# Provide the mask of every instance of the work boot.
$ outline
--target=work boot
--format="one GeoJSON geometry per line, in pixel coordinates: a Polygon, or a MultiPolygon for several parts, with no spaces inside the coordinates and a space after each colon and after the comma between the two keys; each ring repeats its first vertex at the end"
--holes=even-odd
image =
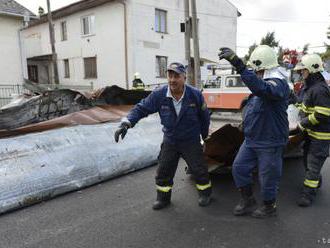
{"type": "Polygon", "coordinates": [[[301,193],[300,197],[297,201],[297,205],[301,207],[307,207],[312,205],[314,198],[316,194],[316,189],[308,187],[309,186],[304,186],[301,193]]]}
{"type": "Polygon", "coordinates": [[[252,212],[251,216],[255,218],[265,218],[275,216],[277,215],[277,209],[275,200],[270,200],[272,201],[264,201],[264,204],[257,209],[253,212],[252,212]]]}
{"type": "Polygon", "coordinates": [[[204,207],[209,205],[211,201],[211,196],[204,195],[200,195],[198,201],[199,206],[204,207]]]}
{"type": "Polygon", "coordinates": [[[300,197],[297,201],[297,205],[301,207],[308,207],[312,205],[313,201],[312,197],[310,195],[302,193],[300,197]]]}
{"type": "Polygon", "coordinates": [[[250,213],[255,210],[256,206],[256,201],[253,195],[252,188],[251,186],[248,186],[244,187],[238,188],[241,193],[241,198],[238,204],[239,205],[236,205],[233,211],[233,214],[236,216],[242,216],[250,213]]]}
{"type": "Polygon", "coordinates": [[[170,205],[171,201],[171,191],[167,192],[165,192],[157,191],[157,198],[155,202],[153,204],[152,208],[155,210],[159,210],[164,208],[170,205]]]}
{"type": "Polygon", "coordinates": [[[199,190],[199,197],[198,202],[199,206],[204,207],[208,206],[211,202],[211,188],[210,188],[203,190],[199,190]]]}

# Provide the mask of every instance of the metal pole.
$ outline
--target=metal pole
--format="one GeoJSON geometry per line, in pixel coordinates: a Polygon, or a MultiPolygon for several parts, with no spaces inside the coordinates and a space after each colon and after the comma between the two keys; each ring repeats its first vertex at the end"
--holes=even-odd
{"type": "Polygon", "coordinates": [[[189,5],[189,0],[184,0],[185,20],[185,58],[187,62],[187,80],[188,84],[193,84],[192,66],[191,63],[191,46],[190,42],[191,38],[191,22],[190,13],[189,9],[190,9],[189,5]]]}
{"type": "Polygon", "coordinates": [[[195,84],[197,88],[201,89],[201,78],[200,63],[199,44],[198,32],[197,21],[197,15],[196,0],[191,0],[192,14],[192,33],[194,45],[194,74],[195,84]]]}
{"type": "Polygon", "coordinates": [[[55,84],[59,84],[58,70],[57,63],[57,56],[55,48],[55,42],[54,29],[52,19],[52,15],[50,7],[50,0],[47,0],[48,15],[49,28],[50,36],[50,40],[52,52],[52,62],[53,66],[54,80],[55,84]]]}

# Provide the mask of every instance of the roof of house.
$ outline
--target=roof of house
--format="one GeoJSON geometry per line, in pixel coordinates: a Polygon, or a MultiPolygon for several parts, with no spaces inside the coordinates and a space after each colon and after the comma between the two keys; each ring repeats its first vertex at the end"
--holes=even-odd
{"type": "Polygon", "coordinates": [[[10,15],[15,16],[22,16],[20,17],[27,16],[36,17],[36,15],[32,12],[26,8],[15,1],[13,0],[0,0],[0,14],[10,15]]]}
{"type": "MultiPolygon", "coordinates": [[[[52,11],[52,19],[54,20],[62,18],[68,16],[77,12],[89,9],[95,7],[99,6],[106,3],[115,1],[117,0],[83,0],[79,1],[63,7],[54,11],[52,11]]],[[[43,14],[45,15],[40,16],[40,18],[36,20],[32,20],[27,28],[48,22],[47,15],[47,13],[43,14]]],[[[237,9],[230,1],[226,0],[230,4],[237,9]]],[[[238,10],[236,15],[240,16],[241,14],[238,10]]],[[[3,1],[7,1],[5,0],[0,0],[0,2],[3,1]]],[[[123,3],[126,0],[122,0],[123,3]]]]}
{"type": "MultiPolygon", "coordinates": [[[[85,10],[102,5],[103,4],[114,1],[116,0],[82,0],[77,2],[76,2],[69,5],[61,8],[54,11],[52,11],[52,19],[54,20],[59,19],[63,17],[68,16],[77,12],[85,10]]],[[[43,14],[45,15],[40,16],[40,19],[31,21],[29,24],[29,27],[45,23],[48,21],[47,17],[47,13],[43,14]]]]}

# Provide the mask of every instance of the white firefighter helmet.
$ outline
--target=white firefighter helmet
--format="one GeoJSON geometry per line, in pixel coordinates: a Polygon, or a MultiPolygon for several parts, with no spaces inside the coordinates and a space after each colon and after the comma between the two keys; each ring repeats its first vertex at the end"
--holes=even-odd
{"type": "Polygon", "coordinates": [[[140,79],[141,77],[140,78],[140,73],[139,72],[135,72],[134,75],[134,79],[140,79]]]}
{"type": "Polygon", "coordinates": [[[322,72],[324,70],[323,65],[323,63],[321,57],[317,54],[306,54],[301,58],[301,62],[297,64],[294,70],[298,70],[307,69],[309,72],[310,73],[322,72]]]}
{"type": "Polygon", "coordinates": [[[277,60],[277,56],[275,52],[272,48],[267,45],[258,45],[252,53],[247,64],[254,70],[256,71],[265,70],[271,69],[279,66],[277,60]]]}

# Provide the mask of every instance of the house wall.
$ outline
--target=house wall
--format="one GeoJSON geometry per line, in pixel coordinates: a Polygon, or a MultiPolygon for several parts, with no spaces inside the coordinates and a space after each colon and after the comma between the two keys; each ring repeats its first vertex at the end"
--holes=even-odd
{"type": "MultiPolygon", "coordinates": [[[[124,48],[124,28],[123,6],[118,3],[108,3],[95,8],[79,12],[63,18],[54,21],[55,39],[55,44],[58,60],[59,79],[61,84],[84,85],[88,85],[92,82],[95,87],[102,87],[108,85],[116,84],[125,88],[125,71],[124,48]],[[93,57],[97,56],[97,78],[87,79],[84,78],[84,65],[83,58],[88,57],[93,57]],[[81,16],[95,15],[95,32],[93,35],[83,36],[81,30],[81,16]],[[61,22],[66,20],[67,30],[67,40],[61,41],[61,22]],[[70,78],[64,78],[64,59],[68,59],[70,67],[70,78]]],[[[43,55],[51,54],[48,23],[44,23],[36,26],[31,27],[23,31],[23,35],[25,40],[25,49],[27,58],[43,55]]]]}
{"type": "MultiPolygon", "coordinates": [[[[61,84],[88,84],[93,83],[96,88],[108,85],[116,84],[125,88],[127,83],[125,79],[125,58],[124,5],[118,2],[112,2],[88,10],[82,11],[54,21],[55,29],[56,49],[58,56],[59,79],[61,84]],[[97,79],[84,79],[83,57],[97,56],[97,79]],[[85,37],[81,36],[81,17],[87,15],[95,15],[95,35],[85,37]],[[60,25],[61,21],[67,21],[68,41],[61,41],[60,25]],[[64,59],[69,59],[70,69],[70,78],[64,78],[64,59]]],[[[180,23],[184,21],[184,8],[182,0],[169,0],[165,1],[153,0],[127,0],[127,36],[128,78],[130,87],[135,72],[139,72],[143,81],[147,84],[154,84],[166,82],[166,78],[156,78],[156,56],[168,56],[168,63],[178,61],[186,64],[184,46],[184,33],[180,33],[180,23]],[[167,33],[163,34],[155,32],[155,8],[167,11],[167,33]]],[[[208,60],[217,61],[218,48],[222,46],[236,47],[237,9],[226,0],[197,0],[197,5],[199,22],[200,56],[208,60]]],[[[51,53],[49,38],[48,24],[46,23],[23,30],[25,52],[27,57],[46,55],[51,53]]]]}
{"type": "Polygon", "coordinates": [[[21,84],[23,81],[23,75],[21,63],[20,49],[19,44],[19,30],[23,25],[22,18],[11,17],[11,16],[0,15],[0,42],[1,46],[0,53],[0,84],[21,84]]]}
{"type": "MultiPolygon", "coordinates": [[[[166,82],[166,78],[156,78],[155,64],[157,55],[168,57],[168,63],[175,61],[181,62],[187,64],[185,60],[184,33],[180,33],[180,23],[184,22],[184,1],[180,0],[163,1],[153,0],[129,0],[129,41],[129,69],[130,83],[133,78],[134,72],[139,72],[142,78],[147,84],[152,83],[159,83],[166,82]],[[154,31],[155,14],[155,8],[167,11],[167,34],[158,33],[154,31]]],[[[200,57],[215,62],[219,60],[217,56],[219,47],[226,46],[236,49],[237,15],[237,8],[225,0],[197,0],[197,4],[199,24],[199,35],[200,57]]],[[[191,45],[191,53],[193,56],[193,45],[191,45]]]]}

